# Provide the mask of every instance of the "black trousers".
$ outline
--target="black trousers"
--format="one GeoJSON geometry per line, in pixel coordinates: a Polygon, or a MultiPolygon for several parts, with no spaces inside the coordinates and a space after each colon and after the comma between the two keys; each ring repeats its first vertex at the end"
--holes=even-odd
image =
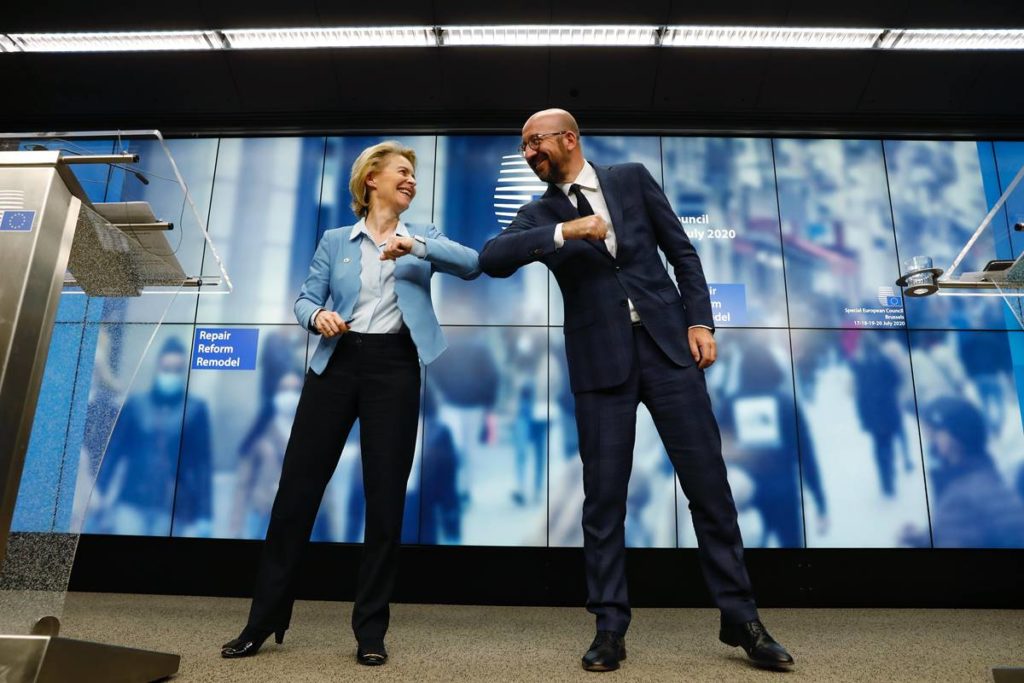
{"type": "Polygon", "coordinates": [[[343,334],[323,374],[307,373],[286,451],[279,487],[272,511],[248,623],[250,627],[268,630],[287,628],[290,623],[298,565],[327,486],[355,420],[360,419],[362,469],[366,503],[364,546],[352,622],[357,641],[366,646],[382,642],[389,623],[389,600],[396,580],[406,488],[415,450],[420,398],[420,371],[416,349],[409,334],[362,334],[350,332],[343,334]]]}
{"type": "Polygon", "coordinates": [[[587,609],[596,615],[597,629],[626,633],[631,617],[626,585],[624,524],[636,429],[636,408],[641,400],[648,408],[689,503],[699,547],[698,552],[704,578],[725,622],[742,623],[758,618],[745,563],[737,515],[721,452],[721,440],[702,371],[695,366],[681,368],[668,358],[643,326],[634,326],[634,364],[626,383],[608,389],[576,393],[575,398],[585,492],[583,515],[584,547],[588,594],[587,609]]]}

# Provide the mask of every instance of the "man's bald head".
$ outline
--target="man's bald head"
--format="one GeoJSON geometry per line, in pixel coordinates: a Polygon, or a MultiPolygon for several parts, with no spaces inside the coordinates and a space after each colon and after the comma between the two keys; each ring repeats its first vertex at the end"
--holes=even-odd
{"type": "Polygon", "coordinates": [[[579,138],[579,128],[575,119],[568,111],[558,108],[551,108],[539,111],[529,117],[523,127],[524,133],[527,128],[542,126],[550,126],[554,130],[564,130],[571,131],[579,138]]]}

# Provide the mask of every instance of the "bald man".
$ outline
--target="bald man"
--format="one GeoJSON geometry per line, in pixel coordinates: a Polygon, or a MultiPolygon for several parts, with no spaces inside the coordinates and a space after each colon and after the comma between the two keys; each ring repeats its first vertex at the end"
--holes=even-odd
{"type": "Polygon", "coordinates": [[[486,244],[480,255],[480,267],[492,277],[508,277],[522,266],[540,260],[552,271],[561,289],[565,306],[564,336],[571,385],[574,395],[585,491],[583,521],[588,610],[596,616],[596,636],[581,662],[587,671],[614,671],[626,655],[624,640],[631,616],[626,587],[624,523],[639,401],[647,405],[690,504],[703,574],[721,615],[720,640],[743,648],[754,664],[771,668],[789,668],[794,660],[766,631],[759,618],[745,564],[736,510],[726,476],[718,428],[702,372],[716,360],[713,318],[708,289],[699,259],[660,186],[641,163],[595,166],[585,159],[576,120],[565,110],[549,109],[530,116],[522,130],[522,154],[538,176],[550,185],[545,195],[521,208],[512,224],[486,244]],[[672,282],[658,253],[659,246],[673,267],[678,286],[672,282]]]}

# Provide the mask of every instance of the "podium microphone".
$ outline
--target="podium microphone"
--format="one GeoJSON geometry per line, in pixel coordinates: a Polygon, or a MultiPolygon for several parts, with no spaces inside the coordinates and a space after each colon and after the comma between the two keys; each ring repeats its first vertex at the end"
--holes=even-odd
{"type": "MultiPolygon", "coordinates": [[[[114,163],[109,163],[110,166],[123,170],[132,174],[144,185],[150,185],[150,180],[138,170],[114,163]]],[[[50,148],[40,144],[32,144],[27,146],[28,151],[51,151],[50,148]]],[[[82,156],[81,152],[70,149],[64,150],[60,149],[57,151],[66,151],[77,156],[82,156]]],[[[69,147],[77,147],[71,143],[67,143],[69,147]]]]}

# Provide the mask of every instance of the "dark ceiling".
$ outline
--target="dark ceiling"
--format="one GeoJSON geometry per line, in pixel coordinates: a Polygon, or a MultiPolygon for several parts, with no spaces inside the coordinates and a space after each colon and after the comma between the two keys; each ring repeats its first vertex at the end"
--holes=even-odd
{"type": "MultiPolygon", "coordinates": [[[[400,131],[515,131],[530,112],[553,105],[572,110],[586,130],[881,135],[1024,137],[1024,52],[947,52],[638,48],[408,48],[112,54],[0,54],[0,73],[5,103],[0,109],[0,131],[159,127],[169,134],[371,130],[400,131]]],[[[605,23],[826,26],[909,28],[1024,28],[1024,1],[908,0],[794,0],[779,2],[747,0],[523,0],[513,3],[449,0],[359,3],[318,0],[176,0],[170,12],[158,3],[98,2],[68,4],[18,0],[4,7],[1,32],[397,25],[552,23],[605,23]]]]}

